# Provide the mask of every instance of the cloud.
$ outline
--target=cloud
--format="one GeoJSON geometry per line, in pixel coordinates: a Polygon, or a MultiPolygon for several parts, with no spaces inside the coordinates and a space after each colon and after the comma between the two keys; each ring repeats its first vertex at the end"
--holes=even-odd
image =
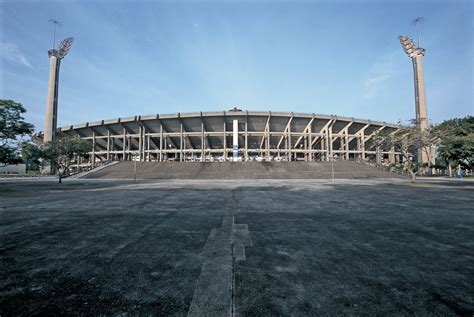
{"type": "Polygon", "coordinates": [[[0,59],[4,60],[8,63],[15,65],[21,65],[30,68],[34,68],[31,64],[18,47],[18,46],[12,43],[7,43],[4,42],[0,43],[0,59]]]}
{"type": "Polygon", "coordinates": [[[369,72],[369,77],[363,81],[364,95],[364,99],[372,99],[376,98],[379,94],[385,87],[388,81],[392,78],[396,71],[395,63],[398,52],[399,51],[395,51],[390,53],[383,56],[374,63],[371,68],[369,72]]]}

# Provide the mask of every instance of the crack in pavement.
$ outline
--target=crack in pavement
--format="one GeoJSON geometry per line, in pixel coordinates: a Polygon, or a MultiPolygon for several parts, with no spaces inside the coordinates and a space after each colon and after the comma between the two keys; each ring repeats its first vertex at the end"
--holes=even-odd
{"type": "Polygon", "coordinates": [[[212,229],[201,254],[203,259],[203,263],[200,275],[197,281],[192,301],[187,316],[234,316],[235,312],[234,303],[234,264],[238,261],[245,261],[245,246],[251,246],[252,244],[247,224],[235,224],[234,214],[237,209],[237,201],[235,195],[235,190],[232,193],[232,201],[225,205],[225,212],[223,221],[221,227],[212,229]]]}

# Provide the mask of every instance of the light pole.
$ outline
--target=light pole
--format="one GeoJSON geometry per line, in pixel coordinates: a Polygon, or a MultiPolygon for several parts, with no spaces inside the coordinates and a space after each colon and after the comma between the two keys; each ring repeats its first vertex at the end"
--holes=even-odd
{"type": "MultiPolygon", "coordinates": [[[[416,46],[411,38],[404,36],[399,36],[400,42],[406,54],[411,58],[413,66],[414,80],[415,100],[416,120],[417,128],[423,133],[429,129],[428,120],[426,101],[423,67],[423,58],[425,53],[425,49],[416,46]]],[[[418,161],[421,163],[426,163],[430,161],[426,151],[418,150],[418,161]]]]}
{"type": "Polygon", "coordinates": [[[50,71],[48,85],[48,95],[46,105],[45,122],[44,126],[43,139],[43,143],[49,142],[54,140],[57,126],[58,97],[59,73],[61,60],[66,56],[70,49],[74,38],[70,37],[65,39],[59,44],[57,49],[52,49],[48,51],[50,62],[50,71]]]}

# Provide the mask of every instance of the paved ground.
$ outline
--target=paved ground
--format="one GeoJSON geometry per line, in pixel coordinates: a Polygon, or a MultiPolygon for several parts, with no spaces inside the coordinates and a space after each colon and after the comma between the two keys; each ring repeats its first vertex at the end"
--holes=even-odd
{"type": "Polygon", "coordinates": [[[374,181],[338,181],[334,184],[320,181],[184,181],[159,181],[151,182],[67,180],[61,185],[48,181],[0,183],[0,315],[144,315],[187,315],[192,316],[259,315],[458,315],[473,316],[474,310],[474,200],[473,183],[423,183],[414,187],[402,181],[391,184],[374,181]]]}

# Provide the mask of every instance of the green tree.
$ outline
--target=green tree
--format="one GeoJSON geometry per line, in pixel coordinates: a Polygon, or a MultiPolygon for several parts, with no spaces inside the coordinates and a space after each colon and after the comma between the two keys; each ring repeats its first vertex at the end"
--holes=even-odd
{"type": "Polygon", "coordinates": [[[420,131],[417,127],[412,125],[412,126],[403,127],[395,133],[382,131],[373,137],[369,146],[372,146],[381,150],[388,151],[392,148],[401,153],[402,159],[403,162],[397,167],[406,171],[410,174],[412,183],[416,181],[416,176],[420,173],[422,169],[427,167],[428,163],[418,163],[414,161],[414,153],[418,153],[420,151],[426,151],[427,154],[430,147],[434,145],[437,140],[432,133],[420,131]]]}
{"type": "Polygon", "coordinates": [[[42,154],[40,149],[37,144],[36,144],[26,141],[21,143],[21,157],[23,161],[23,162],[27,164],[27,169],[30,170],[34,169],[37,170],[42,164],[42,159],[41,161],[42,154]]]}
{"type": "Polygon", "coordinates": [[[78,137],[66,137],[57,139],[51,142],[46,143],[42,148],[43,158],[51,161],[53,166],[57,168],[62,175],[66,174],[73,160],[78,157],[82,157],[86,156],[89,151],[91,147],[89,141],[84,140],[78,137]]]}
{"type": "Polygon", "coordinates": [[[19,103],[9,100],[0,99],[0,164],[3,165],[16,164],[21,162],[20,151],[20,144],[23,137],[33,134],[34,125],[26,122],[23,116],[26,112],[26,109],[19,103]]]}
{"type": "Polygon", "coordinates": [[[463,118],[457,118],[446,120],[439,124],[433,127],[433,131],[443,136],[443,138],[453,137],[460,136],[468,136],[474,134],[474,116],[467,116],[463,118]]]}
{"type": "Polygon", "coordinates": [[[451,168],[454,163],[458,165],[462,163],[471,169],[474,161],[474,116],[467,116],[464,118],[457,118],[444,121],[433,129],[436,134],[440,136],[440,139],[438,151],[439,155],[447,164],[451,174],[451,168]]]}
{"type": "Polygon", "coordinates": [[[34,161],[49,161],[54,168],[57,169],[60,175],[65,176],[74,160],[80,157],[87,157],[89,151],[91,147],[90,142],[77,137],[64,137],[38,146],[38,145],[30,143],[23,143],[23,149],[24,159],[34,161]]]}

